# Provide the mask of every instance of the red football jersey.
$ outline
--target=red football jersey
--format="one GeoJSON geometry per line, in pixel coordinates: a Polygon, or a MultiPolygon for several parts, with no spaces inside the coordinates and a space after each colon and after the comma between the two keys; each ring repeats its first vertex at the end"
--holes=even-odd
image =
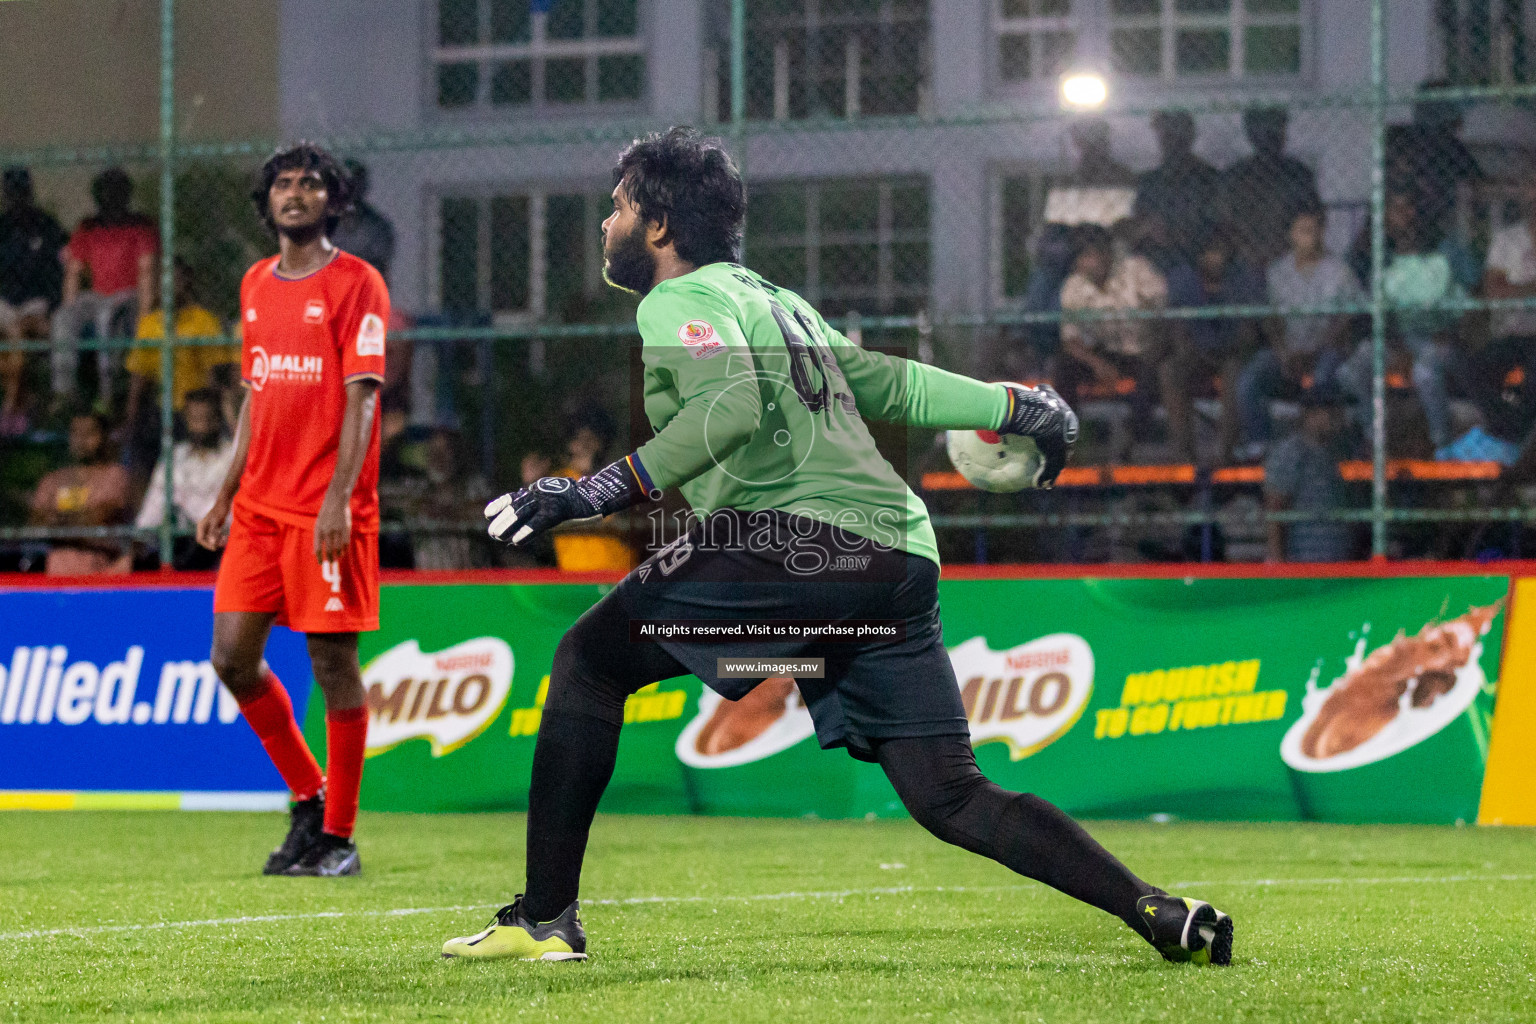
{"type": "MultiPolygon", "coordinates": [[[[327,266],[301,279],[286,279],[276,275],[277,256],[256,263],[242,279],[242,378],[249,390],[251,444],[237,497],[265,515],[300,525],[312,525],[333,477],[346,401],[344,384],[363,377],[383,381],[385,368],[385,333],[390,312],[388,292],[380,274],[364,260],[340,250],[327,266]]],[[[350,501],[354,528],[377,529],[378,518],[377,490],[381,419],[375,414],[368,451],[350,501]]]]}

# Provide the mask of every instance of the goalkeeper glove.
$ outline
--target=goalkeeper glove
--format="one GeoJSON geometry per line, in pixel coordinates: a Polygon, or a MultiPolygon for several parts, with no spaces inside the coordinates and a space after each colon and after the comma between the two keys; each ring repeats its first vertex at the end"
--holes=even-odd
{"type": "Polygon", "coordinates": [[[487,533],[493,538],[516,546],[562,522],[607,516],[630,506],[644,498],[658,500],[662,494],[651,482],[636,454],[631,454],[594,474],[574,480],[566,477],[542,477],[518,492],[501,495],[487,505],[483,514],[490,522],[487,533]]]}
{"type": "Polygon", "coordinates": [[[1034,388],[1008,382],[1005,386],[1009,394],[1009,407],[1005,420],[997,433],[1023,435],[1033,439],[1045,461],[1036,486],[1050,489],[1069,459],[1078,435],[1078,418],[1071,408],[1050,385],[1044,384],[1034,388]]]}

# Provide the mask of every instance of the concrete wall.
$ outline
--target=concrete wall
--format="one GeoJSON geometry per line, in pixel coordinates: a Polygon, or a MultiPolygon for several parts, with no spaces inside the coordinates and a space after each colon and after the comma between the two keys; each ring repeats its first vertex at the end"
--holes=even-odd
{"type": "MultiPolygon", "coordinates": [[[[133,144],[157,141],[159,132],[160,3],[156,0],[25,0],[0,4],[0,150],[9,151],[55,146],[133,144]]],[[[185,0],[177,7],[177,81],[178,130],[192,139],[269,139],[278,130],[278,0],[185,0]]],[[[97,167],[48,166],[35,170],[41,200],[66,222],[72,222],[91,208],[85,186],[97,167]]]]}
{"type": "MultiPolygon", "coordinates": [[[[82,143],[102,144],[152,141],[158,137],[160,40],[158,0],[30,0],[0,4],[0,98],[0,148],[15,149],[82,143]]],[[[197,0],[177,6],[177,103],[180,111],[179,128],[191,137],[270,137],[277,127],[277,0],[197,0]]]]}

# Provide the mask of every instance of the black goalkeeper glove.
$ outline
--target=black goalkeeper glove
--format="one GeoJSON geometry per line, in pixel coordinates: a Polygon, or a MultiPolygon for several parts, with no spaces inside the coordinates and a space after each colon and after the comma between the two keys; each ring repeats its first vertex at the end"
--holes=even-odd
{"type": "Polygon", "coordinates": [[[1010,401],[1008,413],[997,433],[1023,435],[1033,439],[1045,461],[1036,485],[1041,488],[1050,488],[1070,458],[1078,433],[1078,418],[1071,408],[1050,385],[1044,384],[1034,388],[1007,382],[1010,401]]]}
{"type": "Polygon", "coordinates": [[[591,475],[574,480],[566,477],[542,477],[520,491],[499,496],[486,506],[484,514],[490,521],[488,532],[492,538],[517,546],[563,522],[606,516],[624,509],[645,498],[656,501],[662,493],[651,483],[637,455],[632,454],[591,475]]]}

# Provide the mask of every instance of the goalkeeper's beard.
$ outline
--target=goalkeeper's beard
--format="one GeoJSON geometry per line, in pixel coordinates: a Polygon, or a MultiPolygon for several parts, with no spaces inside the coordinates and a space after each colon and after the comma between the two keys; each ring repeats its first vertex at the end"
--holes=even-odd
{"type": "Polygon", "coordinates": [[[618,239],[613,246],[606,250],[603,276],[607,283],[622,290],[642,295],[648,293],[655,279],[656,263],[654,255],[647,246],[645,235],[645,223],[639,222],[628,234],[618,239]]]}

